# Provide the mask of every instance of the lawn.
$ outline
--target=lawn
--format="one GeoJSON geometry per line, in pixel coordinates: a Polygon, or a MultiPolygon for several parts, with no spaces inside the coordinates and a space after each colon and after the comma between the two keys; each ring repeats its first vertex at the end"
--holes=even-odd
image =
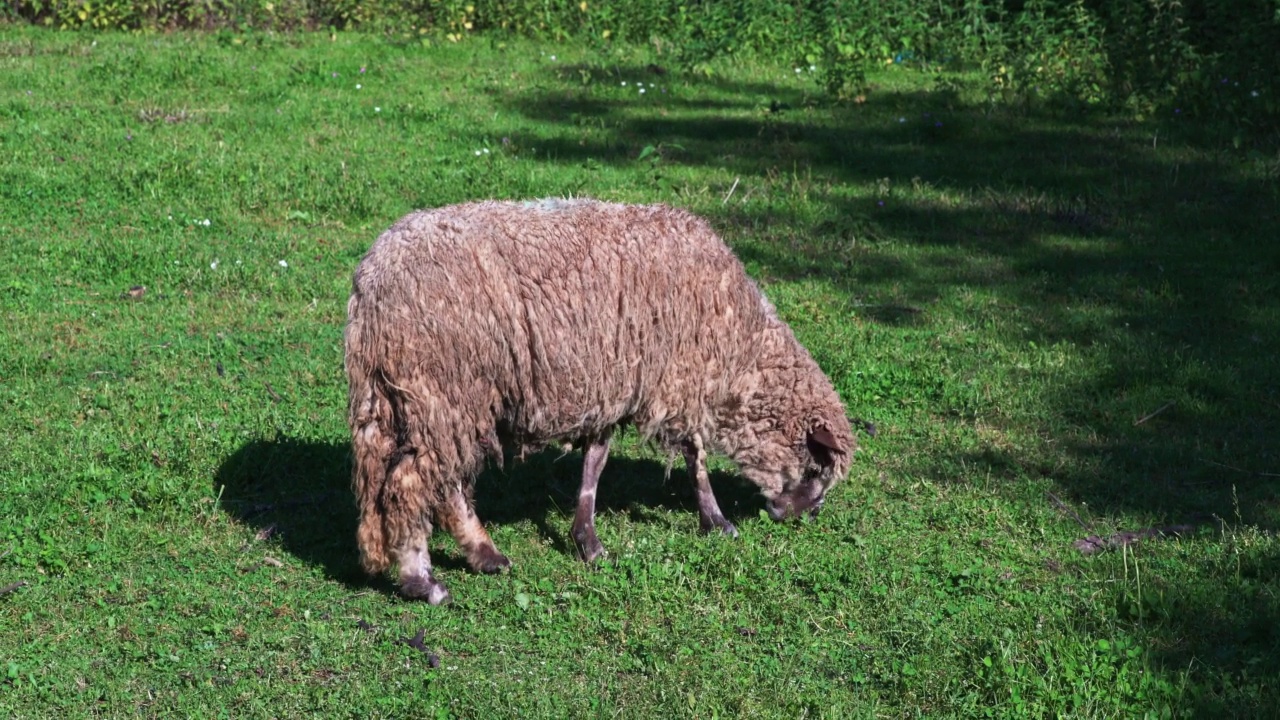
{"type": "Polygon", "coordinates": [[[594,48],[482,39],[440,44],[347,34],[94,35],[0,28],[0,716],[397,717],[1271,717],[1280,695],[1280,242],[1280,156],[1274,147],[1235,147],[1187,113],[1141,122],[1037,102],[991,102],[974,75],[886,66],[860,103],[828,103],[806,69],[741,59],[686,74],[651,47],[594,48]],[[832,379],[852,414],[878,426],[815,523],[780,526],[763,515],[763,500],[722,461],[712,481],[741,538],[703,537],[682,468],[627,436],[602,477],[598,531],[611,556],[594,569],[575,561],[568,532],[581,459],[552,452],[479,478],[477,509],[515,568],[501,576],[474,575],[443,532],[432,554],[457,602],[441,609],[399,599],[388,580],[366,578],[357,567],[340,340],[352,270],[378,233],[408,210],[473,199],[565,196],[676,204],[708,216],[832,379]]]}

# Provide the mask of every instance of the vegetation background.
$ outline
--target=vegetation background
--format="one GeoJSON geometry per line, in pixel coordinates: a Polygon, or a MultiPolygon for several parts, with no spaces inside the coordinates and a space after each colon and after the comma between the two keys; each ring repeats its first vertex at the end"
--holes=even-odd
{"type": "Polygon", "coordinates": [[[649,0],[621,3],[562,0],[207,0],[11,0],[6,10],[11,19],[66,29],[366,30],[405,37],[426,36],[457,42],[471,35],[530,38],[605,47],[617,42],[653,45],[681,67],[706,72],[711,59],[729,55],[785,58],[801,66],[817,64],[817,80],[833,95],[852,98],[865,89],[867,70],[887,61],[980,67],[990,91],[1027,102],[1036,99],[1122,107],[1139,116],[1177,107],[1255,130],[1274,127],[1280,104],[1280,2],[1273,0],[885,0],[865,3],[854,0],[649,0]]]}
{"type": "Polygon", "coordinates": [[[1280,512],[1280,256],[1275,229],[1280,199],[1280,2],[1273,0],[1070,2],[381,2],[11,2],[0,30],[0,530],[0,713],[16,717],[159,715],[961,717],[1273,717],[1280,683],[1280,512]],[[579,461],[550,454],[480,479],[478,509],[517,568],[498,578],[467,573],[446,537],[434,552],[459,603],[445,610],[402,601],[355,566],[340,341],[351,270],[377,234],[407,210],[482,197],[573,195],[684,205],[711,218],[836,384],[851,411],[880,427],[816,523],[778,526],[761,517],[762,502],[722,463],[713,480],[741,539],[698,537],[688,485],[648,448],[625,442],[602,479],[600,533],[612,557],[598,569],[580,566],[566,541],[579,461]]]}

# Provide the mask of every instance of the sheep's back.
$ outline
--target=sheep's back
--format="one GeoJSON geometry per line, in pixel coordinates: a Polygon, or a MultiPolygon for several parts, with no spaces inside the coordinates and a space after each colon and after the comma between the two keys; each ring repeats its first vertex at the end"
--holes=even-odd
{"type": "Polygon", "coordinates": [[[754,356],[754,343],[771,311],[735,257],[705,222],[691,214],[663,206],[614,205],[592,201],[546,201],[535,203],[478,203],[409,214],[380,237],[358,268],[354,287],[360,310],[352,316],[366,357],[376,357],[390,383],[470,413],[494,417],[529,441],[579,437],[624,422],[634,422],[644,432],[682,433],[709,422],[712,408],[754,356]]]}

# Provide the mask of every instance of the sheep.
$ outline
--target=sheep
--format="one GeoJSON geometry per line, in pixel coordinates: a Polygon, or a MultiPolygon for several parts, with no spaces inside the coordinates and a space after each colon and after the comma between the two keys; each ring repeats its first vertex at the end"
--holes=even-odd
{"type": "Polygon", "coordinates": [[[707,453],[723,453],[760,489],[773,520],[816,515],[830,487],[847,474],[857,443],[840,400],[831,383],[708,223],[688,212],[663,205],[624,205],[586,199],[527,202],[478,202],[410,213],[378,237],[355,271],[344,338],[361,566],[374,576],[398,565],[400,594],[439,605],[452,598],[433,573],[427,546],[434,522],[451,531],[475,572],[502,572],[511,563],[495,546],[474,512],[473,485],[486,460],[502,461],[503,451],[555,443],[584,449],[582,481],[571,531],[581,559],[592,562],[605,553],[594,527],[595,494],[615,429],[630,426],[673,456],[683,455],[695,492],[702,531],[738,535],[717,504],[706,470],[707,453]]]}

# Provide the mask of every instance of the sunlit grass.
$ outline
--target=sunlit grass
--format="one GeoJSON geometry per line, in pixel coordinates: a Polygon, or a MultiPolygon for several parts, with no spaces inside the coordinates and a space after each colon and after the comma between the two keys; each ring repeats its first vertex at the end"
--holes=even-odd
{"type": "Polygon", "coordinates": [[[1196,128],[1133,123],[1006,109],[965,94],[965,81],[889,69],[862,104],[829,105],[803,72],[765,62],[724,63],[711,77],[652,72],[665,58],[628,47],[607,54],[529,43],[424,46],[362,36],[250,35],[241,46],[205,36],[52,34],[6,29],[0,43],[0,414],[0,587],[25,582],[0,597],[0,710],[18,717],[109,715],[770,716],[1266,716],[1277,699],[1277,435],[1280,430],[1280,256],[1272,239],[1280,200],[1269,161],[1187,141],[1196,128]],[[478,198],[572,195],[684,205],[711,218],[836,384],[851,412],[879,427],[816,523],[780,527],[761,517],[762,503],[720,462],[715,484],[741,539],[702,538],[680,468],[664,480],[666,460],[627,438],[603,477],[599,533],[612,558],[595,570],[574,561],[567,538],[579,459],[550,454],[480,479],[478,509],[516,569],[500,577],[472,575],[442,532],[435,554],[458,604],[445,610],[402,601],[356,568],[340,341],[351,270],[376,235],[407,210],[478,198]],[[1072,546],[1080,538],[1173,525],[1195,526],[1189,534],[1086,557],[1072,546]],[[402,641],[418,632],[440,664],[402,641]]]}

